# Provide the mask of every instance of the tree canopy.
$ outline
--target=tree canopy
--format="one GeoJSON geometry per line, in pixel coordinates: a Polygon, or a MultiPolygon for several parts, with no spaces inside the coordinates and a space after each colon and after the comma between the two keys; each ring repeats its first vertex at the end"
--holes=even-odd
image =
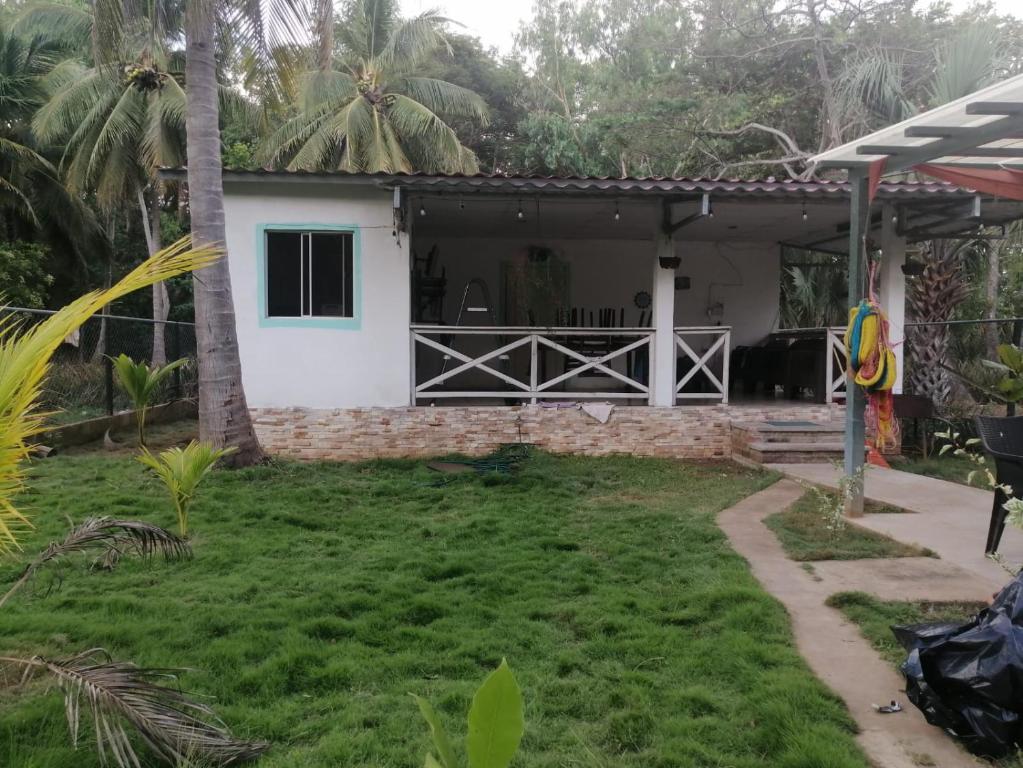
{"type": "MultiPolygon", "coordinates": [[[[807,156],[1023,68],[1023,20],[999,14],[983,0],[958,13],[947,3],[897,0],[535,0],[531,17],[515,31],[511,54],[501,56],[434,11],[403,18],[396,0],[286,0],[291,22],[282,26],[231,5],[219,22],[217,61],[222,92],[220,123],[225,166],[321,169],[561,174],[730,176],[805,175],[807,156]]],[[[184,59],[182,3],[168,0],[142,4],[96,4],[80,0],[17,0],[0,9],[0,240],[39,243],[48,262],[38,273],[57,278],[33,292],[52,302],[94,286],[146,257],[146,231],[188,229],[187,207],[177,189],[151,186],[156,166],[184,163],[184,59]],[[126,204],[142,189],[151,219],[126,204]],[[103,8],[108,22],[96,24],[94,9],[103,8]],[[117,239],[117,255],[109,268],[107,254],[117,239]]],[[[175,295],[171,304],[189,305],[188,295],[175,295]]]]}

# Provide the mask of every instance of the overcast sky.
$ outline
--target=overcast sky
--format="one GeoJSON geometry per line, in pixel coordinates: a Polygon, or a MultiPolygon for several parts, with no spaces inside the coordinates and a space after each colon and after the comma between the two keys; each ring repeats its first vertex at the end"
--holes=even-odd
{"type": "MultiPolygon", "coordinates": [[[[400,0],[405,15],[411,15],[434,8],[440,9],[444,15],[465,25],[466,31],[481,38],[485,45],[495,47],[504,54],[511,50],[519,23],[530,17],[532,0],[400,0]]],[[[1001,13],[1023,15],[1023,2],[1019,0],[995,0],[994,4],[1001,13]]],[[[965,8],[972,4],[970,0],[951,0],[953,7],[959,9],[965,8]]]]}

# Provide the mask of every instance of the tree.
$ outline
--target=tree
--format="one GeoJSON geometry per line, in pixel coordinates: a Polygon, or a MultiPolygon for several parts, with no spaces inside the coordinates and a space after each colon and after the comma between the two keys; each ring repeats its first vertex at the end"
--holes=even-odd
{"type": "MultiPolygon", "coordinates": [[[[229,28],[255,51],[254,61],[261,64],[260,72],[270,72],[271,51],[296,30],[300,19],[299,9],[288,0],[273,4],[274,18],[264,20],[260,3],[219,4],[212,0],[185,0],[187,173],[192,234],[196,244],[224,244],[226,237],[224,217],[216,51],[217,11],[229,16],[229,28]]],[[[263,455],[253,428],[241,377],[241,367],[228,260],[224,258],[194,276],[194,293],[198,364],[200,439],[216,447],[235,446],[239,449],[226,460],[241,467],[261,461],[263,455]]]]}
{"type": "MultiPolygon", "coordinates": [[[[106,37],[102,46],[93,44],[91,67],[71,58],[56,66],[48,77],[51,96],[33,117],[33,130],[42,143],[65,146],[61,163],[69,189],[75,193],[93,192],[102,210],[107,213],[129,205],[137,205],[149,256],[161,249],[160,222],[162,190],[156,174],[159,167],[180,165],[184,157],[184,127],[185,93],[170,65],[171,57],[165,46],[176,31],[174,8],[151,7],[148,17],[125,18],[123,13],[109,13],[110,19],[82,10],[82,22],[94,29],[93,40],[98,40],[101,26],[106,37]]],[[[156,367],[166,362],[165,325],[170,308],[167,287],[161,282],[152,288],[153,339],[151,360],[156,367]]],[[[63,7],[54,10],[62,18],[70,13],[63,7]]]]}
{"type": "Polygon", "coordinates": [[[913,321],[930,324],[915,327],[907,335],[907,379],[908,387],[913,393],[928,396],[936,403],[946,403],[953,391],[953,378],[946,367],[951,336],[949,325],[941,324],[952,318],[955,309],[969,297],[972,287],[963,275],[969,271],[971,259],[974,263],[985,263],[986,244],[981,241],[961,241],[936,240],[926,243],[924,255],[924,270],[920,276],[907,282],[906,301],[913,321]]]}
{"type": "Polygon", "coordinates": [[[80,256],[83,248],[91,247],[101,251],[95,219],[81,200],[67,192],[54,166],[37,145],[30,129],[32,115],[47,99],[45,79],[64,53],[66,48],[59,39],[37,31],[20,31],[0,16],[0,156],[0,239],[13,241],[43,239],[50,242],[56,250],[73,252],[80,256]]]}
{"type": "Polygon", "coordinates": [[[446,119],[466,119],[482,124],[487,123],[487,108],[476,93],[446,81],[415,74],[437,50],[450,50],[441,30],[447,21],[432,10],[407,20],[399,19],[394,0],[353,0],[343,27],[338,70],[324,46],[317,49],[317,68],[304,76],[299,112],[280,127],[267,142],[263,157],[272,164],[284,163],[292,169],[386,172],[409,172],[413,170],[472,173],[478,169],[476,157],[462,142],[446,119]]]}
{"type": "MultiPolygon", "coordinates": [[[[998,28],[978,23],[945,40],[937,49],[932,68],[923,80],[909,80],[910,69],[903,58],[875,50],[873,56],[852,61],[839,82],[839,97],[846,115],[859,121],[865,131],[877,123],[901,120],[924,109],[937,106],[969,94],[993,80],[1007,66],[1006,52],[998,28]]],[[[907,296],[912,321],[931,323],[912,329],[909,346],[909,382],[914,393],[927,396],[937,403],[946,402],[952,393],[953,380],[946,369],[950,336],[949,326],[940,324],[953,318],[955,311],[973,292],[971,274],[978,275],[986,269],[989,280],[998,280],[997,254],[982,241],[965,240],[958,243],[935,241],[928,243],[923,252],[924,272],[910,284],[907,296]],[[967,258],[982,253],[984,258],[967,258]]],[[[987,292],[998,291],[989,284],[987,292]]]]}

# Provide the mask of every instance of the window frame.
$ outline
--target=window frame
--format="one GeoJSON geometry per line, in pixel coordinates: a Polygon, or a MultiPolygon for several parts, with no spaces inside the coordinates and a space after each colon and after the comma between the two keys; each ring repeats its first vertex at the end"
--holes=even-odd
{"type": "MultiPolygon", "coordinates": [[[[257,284],[259,323],[261,327],[318,328],[344,330],[361,330],[362,307],[361,252],[361,233],[359,225],[311,223],[264,223],[258,225],[256,233],[257,255],[257,284]],[[274,232],[291,232],[310,236],[314,234],[347,234],[351,236],[352,250],[352,317],[336,317],[317,315],[287,316],[272,316],[268,314],[269,295],[268,268],[268,234],[274,232]]],[[[302,253],[304,257],[306,238],[302,237],[302,253]]],[[[300,260],[300,269],[304,269],[304,258],[300,260]]],[[[304,310],[304,297],[300,306],[304,310]]]]}

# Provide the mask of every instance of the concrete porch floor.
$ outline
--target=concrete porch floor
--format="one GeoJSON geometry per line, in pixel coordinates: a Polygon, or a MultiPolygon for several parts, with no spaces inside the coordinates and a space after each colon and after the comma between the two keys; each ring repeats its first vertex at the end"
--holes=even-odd
{"type": "MultiPolygon", "coordinates": [[[[934,550],[943,561],[972,573],[990,585],[991,592],[998,591],[1011,577],[1001,566],[985,556],[984,551],[992,503],[992,492],[907,472],[870,466],[866,472],[865,495],[868,499],[910,510],[908,514],[868,514],[856,519],[855,523],[905,543],[913,543],[934,550]]],[[[777,464],[773,468],[797,480],[837,489],[842,470],[831,464],[777,464]]],[[[1007,525],[998,551],[1009,566],[1018,567],[1023,563],[1023,532],[1007,525]]]]}

